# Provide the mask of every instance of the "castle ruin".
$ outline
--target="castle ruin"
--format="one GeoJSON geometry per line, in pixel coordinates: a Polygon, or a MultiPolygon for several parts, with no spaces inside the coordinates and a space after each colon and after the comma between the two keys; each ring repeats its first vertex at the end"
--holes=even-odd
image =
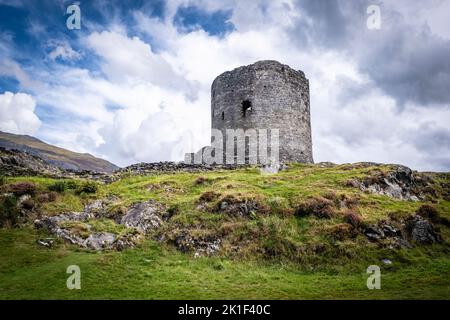
{"type": "MultiPolygon", "coordinates": [[[[228,143],[232,146],[236,157],[239,140],[235,141],[233,136],[227,136],[227,132],[231,129],[237,131],[241,130],[247,133],[256,131],[260,134],[268,132],[268,141],[272,140],[271,132],[277,132],[278,146],[277,161],[284,163],[288,162],[313,163],[310,118],[309,82],[304,73],[293,69],[276,61],[267,60],[244,66],[223,73],[214,80],[211,89],[211,107],[212,129],[223,133],[223,147],[216,147],[212,154],[219,152],[216,163],[229,163],[225,158],[225,151],[228,143]]],[[[189,163],[203,161],[204,154],[211,152],[210,147],[205,147],[196,154],[186,154],[185,161],[189,163]]],[[[248,146],[250,139],[244,136],[245,154],[245,163],[263,163],[262,159],[258,158],[253,159],[248,146]]],[[[273,151],[269,149],[269,153],[273,151]]]]}

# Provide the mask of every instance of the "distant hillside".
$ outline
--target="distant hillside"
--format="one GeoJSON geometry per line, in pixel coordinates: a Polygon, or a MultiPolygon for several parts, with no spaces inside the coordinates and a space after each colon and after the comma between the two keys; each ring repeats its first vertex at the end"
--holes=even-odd
{"type": "Polygon", "coordinates": [[[86,170],[109,173],[119,168],[115,165],[105,160],[93,156],[87,153],[78,153],[48,144],[36,138],[26,135],[18,135],[6,133],[0,131],[0,146],[8,150],[20,150],[41,158],[52,165],[64,169],[69,169],[79,171],[86,170]]]}

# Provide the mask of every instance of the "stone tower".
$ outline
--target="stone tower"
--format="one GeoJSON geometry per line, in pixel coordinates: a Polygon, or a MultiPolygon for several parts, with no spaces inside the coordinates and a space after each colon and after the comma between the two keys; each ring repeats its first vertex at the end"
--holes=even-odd
{"type": "Polygon", "coordinates": [[[297,71],[276,61],[260,61],[251,65],[240,67],[222,74],[214,80],[211,90],[211,107],[212,127],[223,131],[227,129],[279,129],[279,158],[281,162],[296,162],[313,163],[311,134],[310,115],[309,82],[302,71],[297,71]]]}
{"type": "MultiPolygon", "coordinates": [[[[212,128],[222,131],[223,137],[223,151],[226,151],[226,129],[260,130],[264,129],[269,130],[278,129],[279,135],[279,162],[294,162],[313,163],[310,118],[309,82],[302,71],[297,71],[276,61],[267,60],[244,66],[222,73],[213,81],[211,89],[211,106],[212,128]]],[[[185,162],[198,162],[199,156],[210,147],[205,147],[196,154],[186,154],[185,162]]],[[[248,162],[248,149],[246,145],[246,162],[248,162]]]]}

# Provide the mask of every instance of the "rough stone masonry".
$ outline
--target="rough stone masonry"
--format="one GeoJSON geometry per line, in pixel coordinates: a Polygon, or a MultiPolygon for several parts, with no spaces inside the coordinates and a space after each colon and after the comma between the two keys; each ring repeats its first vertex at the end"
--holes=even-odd
{"type": "MultiPolygon", "coordinates": [[[[223,73],[214,80],[211,89],[211,107],[212,129],[219,129],[223,135],[223,149],[219,151],[225,154],[226,144],[235,142],[233,137],[227,140],[226,130],[230,129],[247,131],[254,129],[261,131],[267,130],[270,145],[270,132],[275,129],[279,130],[279,161],[283,163],[290,162],[313,163],[310,117],[309,81],[305,76],[304,72],[295,70],[276,61],[267,60],[257,62],[247,66],[243,66],[223,73]]],[[[191,153],[186,154],[184,161],[190,163],[197,162],[209,147],[205,147],[195,154],[191,153]]],[[[248,138],[245,143],[246,153],[245,161],[249,162],[248,143],[248,138]]],[[[261,163],[259,158],[256,163],[261,163]]]]}

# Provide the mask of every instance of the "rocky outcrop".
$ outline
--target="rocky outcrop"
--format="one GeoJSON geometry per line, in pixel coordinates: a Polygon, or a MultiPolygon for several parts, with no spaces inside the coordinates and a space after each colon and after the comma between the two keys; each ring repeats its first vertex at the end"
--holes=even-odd
{"type": "Polygon", "coordinates": [[[390,221],[381,221],[377,224],[367,225],[362,227],[362,231],[369,241],[374,242],[380,242],[387,240],[390,246],[397,247],[404,247],[411,248],[413,243],[424,245],[431,244],[442,241],[442,238],[437,230],[429,220],[424,218],[417,214],[398,222],[390,221]]]}
{"type": "Polygon", "coordinates": [[[441,240],[441,237],[436,231],[433,225],[427,220],[418,215],[416,215],[406,220],[406,229],[409,235],[414,242],[421,244],[430,244],[442,241],[441,240]]]}
{"type": "MultiPolygon", "coordinates": [[[[109,206],[117,200],[116,198],[105,198],[107,199],[96,200],[86,205],[83,212],[71,212],[58,215],[45,217],[35,221],[35,227],[46,230],[57,237],[69,243],[85,248],[95,250],[103,250],[108,249],[121,250],[135,246],[145,235],[153,231],[157,231],[164,223],[167,212],[165,206],[153,200],[136,203],[129,208],[120,219],[115,219],[117,224],[125,226],[130,232],[123,234],[117,234],[110,232],[97,232],[90,222],[94,219],[104,218],[104,215],[109,212],[109,206]],[[81,225],[83,229],[83,233],[79,233],[81,225]],[[76,224],[71,226],[71,222],[76,224]]],[[[169,241],[173,243],[177,249],[183,252],[193,252],[195,257],[207,255],[211,255],[219,251],[220,247],[221,239],[213,236],[199,237],[192,236],[187,229],[181,230],[170,240],[163,234],[156,238],[160,241],[169,241]]],[[[47,247],[51,247],[54,240],[38,239],[38,244],[47,247]]]]}
{"type": "Polygon", "coordinates": [[[250,198],[241,198],[230,195],[227,195],[218,201],[214,208],[213,207],[213,212],[224,214],[237,217],[249,217],[255,214],[264,214],[269,212],[268,206],[261,202],[256,199],[250,198]]]}
{"type": "Polygon", "coordinates": [[[217,237],[211,236],[198,237],[194,237],[186,230],[182,230],[174,237],[173,242],[176,248],[182,252],[186,253],[189,252],[193,252],[195,257],[205,256],[209,256],[217,253],[220,249],[221,239],[217,237]]]}
{"type": "Polygon", "coordinates": [[[58,215],[45,217],[34,222],[36,228],[41,228],[46,230],[67,242],[86,248],[95,250],[112,249],[122,250],[126,248],[132,247],[147,233],[160,227],[163,223],[162,216],[165,211],[165,207],[155,201],[151,200],[146,202],[137,203],[130,207],[120,219],[115,219],[117,224],[121,224],[133,231],[122,235],[116,234],[109,232],[96,232],[89,221],[93,219],[105,218],[109,212],[109,206],[114,203],[117,199],[113,197],[104,199],[96,200],[86,205],[83,212],[71,212],[58,215]],[[83,234],[80,234],[78,226],[73,227],[67,226],[69,222],[73,222],[82,223],[83,234]]]}
{"type": "Polygon", "coordinates": [[[408,248],[412,247],[406,236],[401,229],[394,226],[384,221],[376,225],[371,225],[363,227],[362,231],[369,241],[374,242],[385,242],[389,247],[394,248],[399,248],[401,247],[408,248]]]}
{"type": "MultiPolygon", "coordinates": [[[[36,228],[40,229],[44,229],[67,242],[84,247],[88,247],[89,243],[80,235],[70,230],[63,227],[63,223],[71,221],[76,222],[84,222],[93,217],[90,213],[80,212],[71,212],[55,216],[45,217],[41,219],[35,220],[34,224],[36,228]]],[[[88,224],[86,228],[91,228],[88,224]]]]}
{"type": "Polygon", "coordinates": [[[50,165],[40,158],[27,153],[15,150],[7,150],[0,147],[0,175],[7,176],[34,176],[38,175],[51,176],[59,176],[63,174],[63,170],[56,167],[50,165]]]}
{"type": "Polygon", "coordinates": [[[92,234],[84,241],[83,246],[96,250],[109,249],[111,248],[116,240],[116,235],[112,233],[104,232],[102,233],[94,233],[92,234]]]}
{"type": "Polygon", "coordinates": [[[164,207],[160,204],[155,201],[150,200],[146,202],[137,203],[132,206],[121,219],[121,224],[125,225],[126,227],[133,228],[140,232],[145,234],[150,231],[158,228],[162,225],[163,221],[161,217],[164,207]]]}
{"type": "Polygon", "coordinates": [[[98,199],[91,202],[86,205],[83,211],[92,215],[96,218],[108,218],[113,220],[119,223],[121,218],[120,210],[112,210],[113,207],[118,203],[119,199],[114,196],[109,196],[102,199],[98,199]]]}
{"type": "Polygon", "coordinates": [[[430,192],[431,188],[429,179],[426,178],[413,171],[407,167],[399,165],[391,165],[392,169],[386,173],[380,170],[375,170],[372,174],[361,180],[354,179],[347,181],[347,186],[356,187],[363,191],[382,195],[386,195],[393,198],[401,200],[418,201],[424,198],[425,194],[430,192]]]}

